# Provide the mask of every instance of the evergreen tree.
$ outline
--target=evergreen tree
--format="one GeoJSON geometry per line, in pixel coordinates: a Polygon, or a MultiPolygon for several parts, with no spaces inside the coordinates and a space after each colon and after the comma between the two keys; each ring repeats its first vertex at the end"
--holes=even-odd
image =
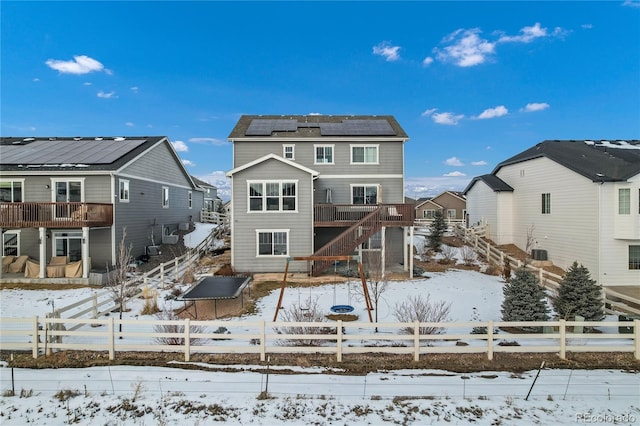
{"type": "Polygon", "coordinates": [[[574,262],[561,282],[558,291],[558,296],[553,299],[553,306],[557,314],[562,318],[569,320],[574,319],[576,315],[580,315],[587,321],[597,321],[602,320],[604,316],[603,311],[604,302],[602,297],[601,286],[591,279],[588,269],[574,261],[574,262]]]}
{"type": "Polygon", "coordinates": [[[436,211],[434,217],[433,221],[430,227],[429,244],[429,248],[439,253],[442,240],[443,236],[447,226],[445,222],[444,217],[441,211],[436,211]]]}
{"type": "MultiPolygon", "coordinates": [[[[503,288],[504,299],[502,305],[502,321],[545,321],[549,319],[549,310],[544,289],[539,284],[537,277],[530,271],[523,268],[519,268],[511,279],[503,288]]],[[[536,332],[540,327],[534,327],[536,332]]]]}

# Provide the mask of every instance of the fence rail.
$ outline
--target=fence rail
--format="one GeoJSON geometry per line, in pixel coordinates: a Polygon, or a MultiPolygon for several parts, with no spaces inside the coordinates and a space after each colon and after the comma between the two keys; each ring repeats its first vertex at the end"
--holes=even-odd
{"type": "Polygon", "coordinates": [[[427,322],[387,323],[349,322],[283,322],[251,321],[142,320],[107,318],[100,319],[66,318],[2,318],[3,327],[0,332],[3,350],[18,350],[31,351],[34,358],[58,350],[81,350],[108,351],[110,361],[114,360],[118,351],[161,351],[183,353],[187,362],[193,353],[258,354],[263,362],[268,354],[282,353],[297,354],[324,353],[334,355],[340,363],[344,354],[385,353],[411,355],[416,362],[424,355],[436,353],[485,353],[490,361],[496,353],[556,353],[563,360],[568,352],[607,352],[632,353],[636,360],[640,360],[640,320],[628,321],[574,321],[500,322],[496,321],[443,323],[427,322]],[[533,328],[535,332],[508,333],[502,330],[528,330],[533,328]],[[598,329],[596,333],[582,333],[589,328],[598,329]],[[429,334],[432,329],[439,330],[438,334],[429,334]]]}

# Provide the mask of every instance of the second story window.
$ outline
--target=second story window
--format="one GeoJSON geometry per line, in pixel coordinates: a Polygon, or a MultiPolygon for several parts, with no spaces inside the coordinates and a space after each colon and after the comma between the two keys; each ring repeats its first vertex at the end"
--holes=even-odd
{"type": "Polygon", "coordinates": [[[378,164],[378,145],[351,145],[351,164],[378,164]]]}
{"type": "Polygon", "coordinates": [[[249,181],[248,210],[252,212],[273,211],[296,211],[297,207],[297,182],[293,181],[249,181]]]}
{"type": "Polygon", "coordinates": [[[550,214],[551,212],[551,194],[549,193],[544,193],[542,194],[541,203],[541,213],[544,214],[550,214]]]}
{"type": "Polygon", "coordinates": [[[22,189],[23,185],[22,181],[0,181],[0,202],[22,202],[23,198],[22,189]]]}
{"type": "Polygon", "coordinates": [[[119,201],[122,202],[129,202],[130,198],[129,182],[128,180],[120,179],[119,182],[119,201]]]}
{"type": "Polygon", "coordinates": [[[333,153],[334,145],[314,145],[315,153],[314,164],[334,164],[334,158],[333,153]]]}
{"type": "Polygon", "coordinates": [[[618,190],[618,214],[623,214],[627,215],[631,213],[631,192],[630,188],[622,188],[618,190]]]}
{"type": "Polygon", "coordinates": [[[283,145],[283,157],[290,160],[295,160],[295,145],[283,145]]]}
{"type": "Polygon", "coordinates": [[[162,189],[162,207],[165,208],[169,208],[169,187],[163,186],[162,189]]]}

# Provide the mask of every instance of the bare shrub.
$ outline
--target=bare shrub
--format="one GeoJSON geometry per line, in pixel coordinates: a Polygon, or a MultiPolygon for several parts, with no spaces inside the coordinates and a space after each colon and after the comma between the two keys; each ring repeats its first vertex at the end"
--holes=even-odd
{"type": "Polygon", "coordinates": [[[512,273],[510,261],[508,257],[505,257],[504,260],[503,270],[502,273],[504,281],[508,283],[510,282],[512,273]]]}
{"type": "MultiPolygon", "coordinates": [[[[169,334],[173,334],[170,336],[159,336],[154,338],[154,341],[159,344],[166,345],[171,345],[182,346],[185,344],[184,333],[184,321],[179,318],[173,311],[164,310],[156,314],[157,319],[170,322],[153,326],[156,333],[169,334]]],[[[203,333],[205,328],[195,325],[190,325],[190,333],[203,333]]],[[[202,343],[205,339],[190,337],[190,345],[197,345],[202,343]]]]}
{"type": "Polygon", "coordinates": [[[475,263],[477,258],[475,251],[469,246],[465,245],[461,247],[460,252],[461,257],[465,265],[469,266],[475,263]]]}
{"type": "MultiPolygon", "coordinates": [[[[431,302],[429,295],[424,299],[419,295],[413,297],[409,297],[406,301],[396,304],[393,315],[398,321],[407,323],[416,321],[421,322],[445,322],[450,320],[449,314],[450,314],[451,303],[445,301],[431,302]]],[[[445,330],[441,327],[428,327],[419,327],[420,334],[429,335],[440,334],[445,330]]],[[[401,333],[406,334],[414,334],[414,327],[406,327],[401,329],[401,333]]]]}
{"type": "MultiPolygon", "coordinates": [[[[281,314],[282,321],[287,322],[326,322],[327,320],[325,315],[318,303],[318,298],[306,298],[306,305],[304,309],[299,305],[292,305],[288,308],[283,310],[281,314]]],[[[278,334],[291,335],[318,335],[333,334],[335,330],[330,327],[318,326],[287,326],[274,328],[278,334]]],[[[311,339],[291,339],[286,342],[300,346],[319,346],[323,340],[310,338],[311,339]]]]}
{"type": "Polygon", "coordinates": [[[441,251],[443,258],[443,263],[449,264],[454,262],[456,254],[457,254],[457,249],[454,247],[447,245],[442,244],[444,245],[441,245],[441,251]]]}
{"type": "Polygon", "coordinates": [[[159,312],[160,310],[157,302],[158,294],[157,290],[148,287],[144,287],[142,291],[142,296],[144,300],[144,305],[140,315],[151,315],[159,312]]]}

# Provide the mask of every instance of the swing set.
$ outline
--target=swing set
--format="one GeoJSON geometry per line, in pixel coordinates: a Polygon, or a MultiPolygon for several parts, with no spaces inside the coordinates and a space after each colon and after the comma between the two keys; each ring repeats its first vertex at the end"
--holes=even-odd
{"type": "MultiPolygon", "coordinates": [[[[371,311],[373,310],[373,306],[370,297],[367,285],[363,266],[358,256],[344,255],[346,256],[305,256],[288,258],[286,265],[277,306],[274,315],[273,322],[277,321],[278,313],[282,306],[282,302],[287,282],[287,278],[290,260],[299,261],[303,260],[306,261],[348,261],[355,260],[357,265],[362,286],[366,307],[370,322],[373,322],[371,311]]],[[[335,279],[334,282],[334,305],[329,309],[335,313],[348,313],[353,311],[354,307],[350,305],[339,305],[335,304],[335,279]]],[[[336,274],[335,263],[334,264],[334,275],[336,274]]]]}

